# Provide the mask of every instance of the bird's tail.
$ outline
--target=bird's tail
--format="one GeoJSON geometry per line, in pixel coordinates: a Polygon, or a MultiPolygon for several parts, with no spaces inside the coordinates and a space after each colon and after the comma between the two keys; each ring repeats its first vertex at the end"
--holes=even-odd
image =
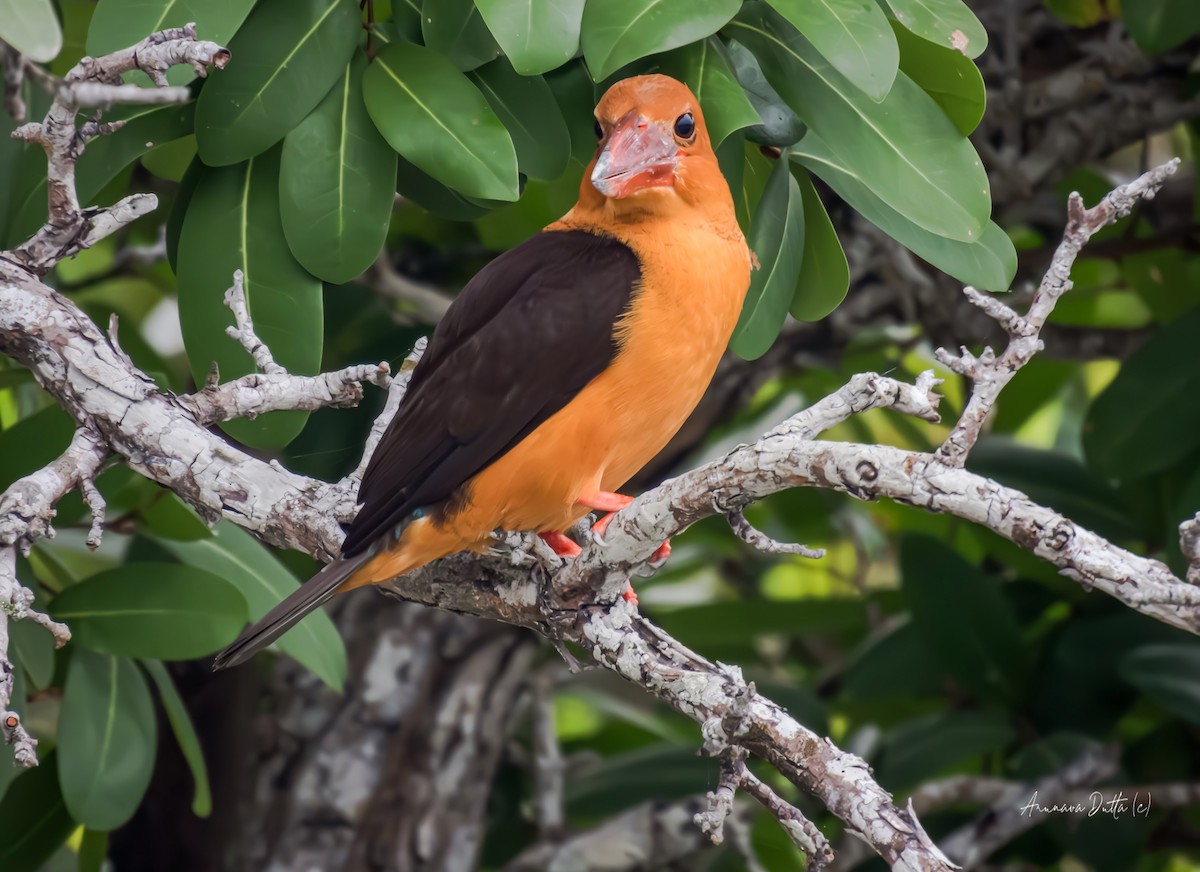
{"type": "Polygon", "coordinates": [[[214,670],[228,668],[242,663],[273,642],[306,616],[330,599],[354,573],[358,571],[371,557],[369,551],[346,559],[340,558],[329,564],[266,614],[262,619],[245,630],[238,639],[218,654],[214,663],[214,670]]]}

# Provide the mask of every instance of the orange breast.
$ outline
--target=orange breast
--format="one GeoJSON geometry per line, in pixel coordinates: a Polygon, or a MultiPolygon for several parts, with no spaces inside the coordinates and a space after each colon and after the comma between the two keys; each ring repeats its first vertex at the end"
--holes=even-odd
{"type": "Polygon", "coordinates": [[[563,530],[587,512],[576,501],[599,490],[616,491],[661,450],[682,425],[704,393],[736,323],[749,281],[749,255],[739,230],[667,221],[661,226],[647,222],[615,230],[640,255],[643,283],[628,314],[619,326],[620,349],[612,365],[588,385],[575,399],[472,481],[469,506],[450,522],[462,538],[485,537],[496,527],[523,530],[563,530]]]}

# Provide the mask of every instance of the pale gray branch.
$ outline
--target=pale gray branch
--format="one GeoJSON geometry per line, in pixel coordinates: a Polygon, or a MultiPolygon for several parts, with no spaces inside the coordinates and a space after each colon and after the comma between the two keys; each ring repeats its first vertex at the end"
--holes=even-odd
{"type": "MultiPolygon", "coordinates": [[[[229,51],[215,43],[197,40],[194,24],[157,32],[134,46],[99,58],[84,57],[53,89],[54,101],[43,121],[23,125],[13,135],[41,145],[48,157],[48,221],[36,234],[7,257],[41,276],[59,261],[86,248],[158,206],[154,195],[135,194],[106,209],[81,209],[75,183],[75,164],[90,138],[117,130],[118,124],[102,125],[95,116],[78,128],[75,121],[80,108],[105,107],[116,102],[155,103],[183,102],[190,96],[187,88],[168,88],[165,73],[173,65],[190,64],[202,77],[210,64],[221,69],[230,59],[229,51]],[[121,82],[121,75],[136,68],[145,71],[161,90],[144,89],[121,82]]],[[[35,67],[9,48],[5,60],[5,103],[14,116],[23,115],[24,108],[19,95],[20,79],[35,67]]]]}
{"type": "Polygon", "coordinates": [[[1173,160],[1144,174],[1134,181],[1116,188],[1091,209],[1085,209],[1079,193],[1072,193],[1068,201],[1068,223],[1063,237],[1025,315],[1020,315],[999,299],[985,295],[970,287],[964,289],[968,299],[1000,324],[1008,334],[1009,340],[1003,352],[997,356],[989,347],[977,358],[964,348],[956,356],[939,347],[936,352],[938,361],[974,381],[970,400],[948,437],[937,451],[937,459],[950,466],[963,466],[1001,392],[1017,372],[1042,350],[1041,331],[1059,299],[1071,288],[1070,271],[1080,251],[1094,233],[1128,214],[1137,201],[1151,199],[1179,166],[1179,159],[1173,160]]]}

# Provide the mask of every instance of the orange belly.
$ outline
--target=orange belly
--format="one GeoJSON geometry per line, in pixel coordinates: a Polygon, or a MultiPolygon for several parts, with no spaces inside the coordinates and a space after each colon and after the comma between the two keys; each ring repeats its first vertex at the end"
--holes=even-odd
{"type": "Polygon", "coordinates": [[[562,409],[471,480],[465,502],[437,524],[426,518],[410,524],[395,548],[376,556],[344,588],[391,579],[420,565],[458,551],[486,546],[493,530],[564,530],[589,511],[577,501],[601,491],[616,491],[661,451],[687,419],[707,388],[737,320],[749,281],[749,256],[742,235],[694,228],[654,234],[651,238],[627,238],[641,260],[643,280],[630,311],[618,327],[619,351],[612,364],[562,409]]]}

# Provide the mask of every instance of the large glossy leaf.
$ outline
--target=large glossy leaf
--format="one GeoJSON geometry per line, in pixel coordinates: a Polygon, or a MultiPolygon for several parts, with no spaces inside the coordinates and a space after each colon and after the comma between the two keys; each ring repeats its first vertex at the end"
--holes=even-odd
{"type": "Polygon", "coordinates": [[[564,64],[574,56],[578,49],[584,0],[476,0],[476,5],[488,28],[518,73],[528,76],[547,72],[564,64]]]}
{"type": "Polygon", "coordinates": [[[730,342],[731,349],[742,358],[752,361],[766,352],[774,341],[786,317],[799,277],[804,247],[804,207],[801,192],[785,158],[776,162],[752,219],[748,243],[760,264],[753,272],[744,305],[730,342]]]}
{"type": "Polygon", "coordinates": [[[876,103],[852,85],[826,61],[794,27],[761,4],[748,5],[729,27],[730,33],[755,53],[769,82],[816,134],[827,142],[836,144],[839,158],[877,197],[910,221],[931,232],[959,241],[974,241],[981,235],[990,214],[989,183],[978,156],[936,103],[903,73],[899,73],[885,100],[876,103]]]}
{"type": "Polygon", "coordinates": [[[198,817],[207,817],[212,811],[212,797],[202,748],[191,719],[170,675],[165,666],[158,660],[144,660],[141,664],[156,685],[164,711],[194,780],[192,810],[198,817]]]}
{"type": "Polygon", "coordinates": [[[46,63],[54,59],[62,48],[63,34],[51,0],[0,0],[0,38],[32,61],[46,63]]]}
{"type": "Polygon", "coordinates": [[[806,126],[784,101],[766,79],[758,61],[750,50],[736,41],[731,41],[726,48],[729,59],[737,80],[759,117],[759,123],[746,128],[746,137],[754,142],[774,147],[787,147],[799,141],[806,131],[806,126]]]}
{"type": "Polygon", "coordinates": [[[797,28],[832,65],[854,85],[876,101],[882,100],[892,86],[899,65],[899,51],[886,16],[876,3],[857,0],[766,0],[770,5],[797,28]]]}
{"type": "Polygon", "coordinates": [[[58,729],[59,782],[68,811],[77,822],[93,830],[111,830],[125,823],[135,812],[150,781],[156,755],[157,733],[152,700],[144,678],[132,660],[94,652],[75,644],[67,674],[58,729]]]}
{"type": "Polygon", "coordinates": [[[163,659],[192,659],[213,653],[234,639],[246,621],[246,601],[233,585],[209,571],[190,566],[167,563],[132,563],[100,573],[66,589],[51,602],[51,614],[71,627],[76,643],[108,654],[163,659]]]}
{"type": "Polygon", "coordinates": [[[520,171],[531,178],[549,180],[558,178],[566,168],[571,152],[571,139],[566,123],[550,88],[541,76],[520,76],[503,57],[472,72],[469,76],[506,128],[514,146],[520,171]]]}
{"type": "MultiPolygon", "coordinates": [[[[159,544],[185,563],[216,573],[237,587],[248,604],[250,621],[257,620],[300,585],[292,573],[259,542],[231,522],[221,521],[213,538],[190,542],[157,540],[159,544]]],[[[343,643],[327,614],[319,610],[307,617],[276,643],[279,648],[310,669],[328,685],[340,691],[346,675],[346,655],[343,643]]]]}
{"type": "Polygon", "coordinates": [[[548,74],[545,78],[555,97],[571,137],[571,157],[582,166],[586,165],[596,153],[597,141],[594,130],[594,120],[593,110],[595,101],[594,86],[582,61],[576,61],[548,74]]]}
{"type": "Polygon", "coordinates": [[[978,57],[987,46],[987,32],[978,19],[963,0],[880,0],[889,7],[898,22],[913,33],[938,45],[955,48],[970,58],[978,57]]]}
{"type": "Polygon", "coordinates": [[[900,50],[900,69],[935,100],[963,135],[968,135],[974,131],[982,118],[986,103],[986,90],[982,76],[974,62],[957,50],[932,43],[895,24],[895,34],[900,50]]]}
{"type": "Polygon", "coordinates": [[[1136,648],[1121,660],[1119,670],[1122,678],[1168,710],[1192,724],[1200,724],[1200,646],[1185,643],[1148,645],[1136,648]]]}
{"type": "Polygon", "coordinates": [[[36,688],[43,689],[49,687],[53,679],[55,642],[50,633],[43,627],[32,621],[17,621],[9,624],[11,646],[16,650],[11,651],[16,661],[25,671],[36,688]]]}
{"type": "Polygon", "coordinates": [[[356,52],[341,78],[312,113],[286,136],[282,150],[279,188],[282,225],[292,253],[305,269],[323,280],[340,285],[358,277],[372,264],[385,243],[394,197],[390,181],[396,174],[396,155],[378,131],[367,112],[362,96],[362,76],[367,64],[366,55],[356,52]]]}
{"type": "Polygon", "coordinates": [[[0,482],[10,483],[49,464],[67,448],[75,431],[73,419],[58,405],[51,405],[21,419],[6,429],[0,431],[0,482]]]}
{"type": "Polygon", "coordinates": [[[173,272],[178,272],[178,247],[183,225],[192,196],[205,169],[199,158],[195,157],[186,170],[181,180],[165,224],[165,240],[168,263],[173,272]]]}
{"type": "Polygon", "coordinates": [[[724,50],[719,40],[713,37],[686,46],[666,54],[661,59],[660,71],[687,84],[699,100],[712,145],[715,150],[734,131],[759,124],[760,118],[735,76],[724,54],[724,50]]]}
{"type": "Polygon", "coordinates": [[[1134,40],[1142,50],[1149,54],[1158,54],[1179,45],[1200,31],[1200,5],[1192,0],[1122,0],[1120,10],[1126,26],[1134,40]]]}
{"type": "Polygon", "coordinates": [[[0,802],[0,868],[8,872],[37,872],[63,843],[76,825],[68,812],[60,790],[58,753],[42,754],[39,766],[24,771],[13,780],[0,802]]]}
{"type": "Polygon", "coordinates": [[[1137,536],[1137,524],[1117,491],[1073,456],[1060,452],[1026,447],[1002,438],[983,439],[971,452],[967,465],[970,470],[1024,492],[1035,502],[1052,508],[1085,527],[1106,537],[1119,540],[1137,536]]]}
{"type": "Polygon", "coordinates": [[[581,46],[593,80],[600,82],[629,62],[655,53],[670,50],[709,36],[726,24],[737,13],[741,0],[603,0],[603,2],[588,2],[584,8],[581,30],[581,46]]]}
{"type": "MultiPolygon", "coordinates": [[[[276,361],[295,374],[313,374],[321,363],[323,319],[321,282],[306,272],[291,254],[282,228],[278,187],[279,148],[238,166],[204,169],[200,174],[183,223],[178,250],[178,288],[181,326],[194,378],[202,384],[214,360],[224,380],[255,371],[251,356],[224,332],[234,319],[222,300],[236,270],[242,270],[249,309],[258,335],[271,349],[276,361]]],[[[307,412],[273,412],[254,419],[227,422],[222,429],[244,443],[260,449],[280,449],[303,429],[307,412]]]]}
{"type": "Polygon", "coordinates": [[[516,152],[506,129],[477,87],[442,56],[424,47],[406,43],[393,43],[382,49],[364,76],[364,95],[367,108],[378,129],[400,155],[442,183],[467,196],[511,201],[519,197],[516,152]]]}
{"type": "Polygon", "coordinates": [[[982,290],[1001,292],[1009,289],[1017,264],[1016,251],[1010,239],[994,222],[988,222],[979,238],[973,242],[963,242],[935,234],[918,226],[889,206],[876,195],[867,181],[855,175],[840,159],[841,148],[836,153],[814,132],[810,132],[792,151],[793,157],[828,184],[838,195],[879,228],[933,265],[959,280],[982,290]]]}
{"type": "MultiPolygon", "coordinates": [[[[134,45],[147,36],[162,30],[194,23],[199,38],[226,46],[246,18],[254,4],[254,0],[159,0],[155,3],[144,0],[101,0],[96,5],[87,34],[86,48],[89,55],[96,57],[134,45]]],[[[184,84],[194,78],[196,72],[189,64],[173,67],[168,73],[168,80],[174,85],[184,84]]]]}
{"type": "Polygon", "coordinates": [[[1001,714],[983,711],[951,711],[921,718],[900,725],[889,732],[884,745],[882,759],[877,767],[880,783],[889,790],[897,791],[906,789],[934,776],[946,773],[952,767],[1001,748],[1014,739],[1016,733],[1001,714]]]}
{"type": "Polygon", "coordinates": [[[255,9],[229,45],[234,60],[206,83],[197,102],[196,131],[199,156],[210,167],[234,164],[264,152],[281,139],[317,105],[342,74],[361,32],[359,10],[354,0],[266,0],[255,9]]]}
{"type": "Polygon", "coordinates": [[[474,69],[497,58],[501,53],[501,48],[490,32],[473,0],[424,0],[422,6],[421,25],[424,44],[449,60],[462,71],[474,69]]]}
{"type": "Polygon", "coordinates": [[[1008,603],[994,581],[984,575],[952,549],[928,535],[906,535],[901,542],[900,563],[905,598],[910,607],[914,624],[932,658],[944,671],[975,693],[994,696],[997,690],[1007,697],[1014,695],[1023,677],[1025,666],[1019,627],[1008,603]]]}
{"type": "Polygon", "coordinates": [[[835,309],[845,297],[849,284],[849,272],[847,260],[836,232],[822,202],[807,173],[798,169],[797,181],[803,198],[804,216],[804,248],[799,276],[790,306],[792,316],[803,321],[815,321],[823,318],[835,309]]]}
{"type": "Polygon", "coordinates": [[[1127,480],[1167,468],[1191,454],[1200,444],[1200,405],[1193,401],[1200,390],[1200,356],[1194,353],[1200,322],[1199,308],[1156,333],[1124,362],[1116,377],[1093,402],[1085,418],[1083,442],[1089,464],[1107,476],[1127,480]]]}
{"type": "MultiPolygon", "coordinates": [[[[93,138],[76,164],[76,191],[82,205],[93,205],[96,197],[120,172],[153,148],[188,135],[193,127],[194,103],[151,108],[128,117],[120,130],[112,134],[93,138]]],[[[18,203],[14,205],[13,231],[23,238],[33,234],[46,221],[47,211],[46,173],[44,167],[34,185],[24,191],[18,203]]]]}
{"type": "Polygon", "coordinates": [[[493,208],[482,201],[466,198],[399,156],[396,188],[401,197],[442,218],[455,221],[474,221],[490,213],[493,208]]]}

